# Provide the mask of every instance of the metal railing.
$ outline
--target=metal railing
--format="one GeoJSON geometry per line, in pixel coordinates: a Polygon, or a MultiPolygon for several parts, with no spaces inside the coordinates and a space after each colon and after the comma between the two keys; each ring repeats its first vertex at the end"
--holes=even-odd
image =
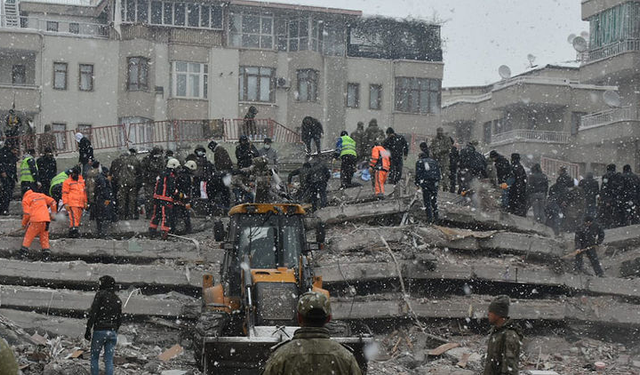
{"type": "Polygon", "coordinates": [[[44,19],[28,16],[17,16],[18,22],[14,22],[12,17],[7,15],[0,15],[0,28],[30,29],[53,33],[58,33],[62,35],[76,35],[89,36],[99,38],[109,38],[110,25],[82,22],[77,22],[52,19],[44,19]]]}
{"type": "Polygon", "coordinates": [[[580,169],[578,164],[572,163],[565,161],[549,158],[541,155],[540,161],[540,165],[543,172],[547,175],[549,179],[555,181],[558,175],[558,171],[563,167],[565,168],[570,176],[575,179],[579,179],[580,173],[580,169]]]}
{"type": "Polygon", "coordinates": [[[628,39],[613,43],[598,48],[590,49],[588,57],[588,61],[593,61],[602,59],[626,52],[631,51],[640,51],[640,39],[628,39]]]}
{"type": "Polygon", "coordinates": [[[515,142],[530,142],[553,143],[567,144],[569,141],[570,134],[565,132],[545,131],[520,129],[510,131],[491,135],[491,145],[515,142]]]}
{"type": "Polygon", "coordinates": [[[639,121],[640,119],[637,108],[633,107],[626,107],[624,108],[617,108],[582,116],[581,118],[579,130],[585,130],[591,128],[602,126],[622,121],[639,121]]]}

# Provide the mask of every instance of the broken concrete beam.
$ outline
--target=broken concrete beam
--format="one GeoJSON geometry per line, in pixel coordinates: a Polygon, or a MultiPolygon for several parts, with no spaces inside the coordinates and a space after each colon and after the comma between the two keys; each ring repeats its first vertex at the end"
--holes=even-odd
{"type": "MultiPolygon", "coordinates": [[[[520,267],[512,265],[498,264],[480,260],[468,263],[446,264],[436,263],[436,268],[432,269],[433,264],[418,261],[407,260],[399,262],[403,278],[417,280],[443,280],[482,281],[500,284],[528,284],[534,286],[550,286],[571,289],[601,295],[606,295],[632,297],[640,297],[640,280],[633,279],[605,278],[592,277],[570,274],[558,274],[553,271],[543,267],[531,265],[520,267]]],[[[391,261],[387,263],[378,262],[374,263],[340,263],[339,268],[337,264],[323,264],[315,270],[317,275],[322,275],[323,281],[327,284],[348,282],[352,283],[384,280],[397,278],[396,265],[391,261]]]]}
{"type": "MultiPolygon", "coordinates": [[[[510,317],[519,320],[541,320],[558,321],[571,320],[607,324],[625,324],[640,325],[640,310],[637,305],[618,302],[606,297],[581,297],[558,300],[512,300],[510,308],[510,317]]],[[[487,309],[492,297],[486,296],[472,296],[470,297],[452,297],[441,299],[428,299],[410,298],[412,309],[419,318],[473,319],[486,319],[487,309]]],[[[332,314],[335,319],[347,320],[354,319],[373,319],[409,317],[409,310],[404,300],[399,297],[388,299],[376,299],[358,300],[354,302],[347,298],[332,300],[332,314]]]]}
{"type": "Polygon", "coordinates": [[[330,231],[328,236],[327,245],[332,251],[341,252],[345,252],[363,249],[370,249],[376,247],[385,247],[379,235],[383,234],[386,241],[391,242],[401,242],[408,239],[410,227],[385,227],[382,232],[380,228],[372,227],[368,227],[354,230],[345,234],[339,234],[335,237],[331,238],[332,234],[330,231]],[[349,239],[345,241],[344,235],[349,239]]]}
{"type": "Polygon", "coordinates": [[[3,259],[0,269],[0,282],[4,284],[31,285],[49,286],[53,285],[78,286],[82,288],[97,286],[99,277],[106,275],[113,276],[118,284],[139,287],[157,287],[173,289],[184,289],[192,291],[196,291],[202,287],[202,272],[195,270],[187,270],[186,266],[181,269],[165,266],[101,264],[88,264],[82,261],[49,263],[45,262],[31,262],[3,259]]]}
{"type": "Polygon", "coordinates": [[[346,221],[350,221],[370,219],[387,215],[399,214],[407,211],[410,199],[404,198],[399,199],[390,199],[364,203],[351,204],[336,206],[331,206],[320,209],[316,212],[316,216],[324,222],[328,224],[334,224],[346,221]]]}
{"type": "MultiPolygon", "coordinates": [[[[41,312],[58,311],[66,315],[82,316],[90,307],[96,292],[85,292],[62,289],[49,289],[7,285],[0,287],[0,299],[4,308],[9,308],[41,312]]],[[[193,302],[196,300],[185,296],[181,299],[162,299],[158,297],[131,295],[124,290],[118,293],[123,303],[123,313],[133,316],[145,316],[178,317],[186,300],[193,302]]]]}
{"type": "MultiPolygon", "coordinates": [[[[130,262],[145,262],[149,263],[161,259],[168,259],[194,263],[203,261],[204,257],[199,255],[194,244],[186,241],[178,244],[172,241],[163,241],[140,238],[134,238],[125,240],[77,239],[59,239],[50,241],[50,250],[54,259],[72,259],[93,260],[97,258],[130,262]]],[[[22,238],[12,237],[6,237],[0,244],[0,256],[9,257],[17,253],[21,246],[22,238]]],[[[31,248],[34,257],[38,256],[40,249],[40,244],[36,238],[31,248]]]]}
{"type": "Polygon", "coordinates": [[[609,229],[605,230],[605,239],[603,243],[605,246],[613,248],[630,248],[640,246],[640,225],[634,225],[630,226],[609,229]]]}
{"type": "Polygon", "coordinates": [[[46,333],[50,336],[57,336],[61,335],[73,338],[84,338],[86,320],[80,319],[40,314],[28,311],[24,311],[8,309],[0,309],[0,315],[4,316],[28,332],[36,332],[42,335],[46,333]]]}

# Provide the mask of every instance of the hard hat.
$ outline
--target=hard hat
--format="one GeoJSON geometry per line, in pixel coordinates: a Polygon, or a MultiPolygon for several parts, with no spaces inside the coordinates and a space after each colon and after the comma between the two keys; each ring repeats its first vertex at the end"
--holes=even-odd
{"type": "Polygon", "coordinates": [[[189,170],[194,171],[197,169],[197,165],[195,161],[191,160],[190,160],[186,162],[184,166],[189,169],[189,170]]]}
{"type": "Polygon", "coordinates": [[[169,159],[167,163],[167,168],[171,169],[175,169],[179,167],[180,165],[180,163],[177,159],[173,158],[169,158],[169,159]]]}
{"type": "Polygon", "coordinates": [[[79,132],[75,134],[75,138],[77,142],[80,142],[82,140],[83,136],[83,134],[79,132]]]}

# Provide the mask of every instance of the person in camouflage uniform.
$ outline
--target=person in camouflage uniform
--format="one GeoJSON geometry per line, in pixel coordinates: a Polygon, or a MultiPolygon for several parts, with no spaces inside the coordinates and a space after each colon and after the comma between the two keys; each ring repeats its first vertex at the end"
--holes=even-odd
{"type": "Polygon", "coordinates": [[[504,295],[500,295],[495,298],[488,307],[488,317],[489,323],[493,325],[488,342],[487,353],[483,375],[519,375],[519,362],[520,350],[522,343],[523,335],[520,329],[509,317],[509,309],[510,301],[508,296],[504,295]]]}
{"type": "MultiPolygon", "coordinates": [[[[371,154],[371,151],[375,145],[375,141],[381,142],[385,139],[385,135],[383,130],[378,126],[377,119],[371,119],[365,132],[365,149],[366,153],[362,156],[367,156],[371,154]]],[[[357,145],[358,141],[354,139],[357,145]]]]}
{"type": "Polygon", "coordinates": [[[445,135],[442,126],[437,129],[437,135],[431,142],[430,148],[433,158],[439,163],[441,170],[441,186],[444,192],[450,190],[449,180],[450,162],[450,153],[453,146],[453,142],[449,136],[445,135]]]}
{"type": "Polygon", "coordinates": [[[364,123],[360,121],[357,124],[357,130],[351,133],[351,137],[356,143],[356,152],[357,156],[356,159],[356,163],[365,159],[370,154],[370,150],[366,149],[367,144],[365,131],[364,128],[364,123]]]}
{"type": "Polygon", "coordinates": [[[2,338],[0,338],[0,375],[11,375],[18,374],[19,372],[18,364],[14,355],[10,347],[6,341],[2,338]]]}
{"type": "Polygon", "coordinates": [[[128,153],[123,154],[111,164],[111,173],[117,185],[117,211],[120,220],[133,219],[137,220],[139,216],[137,208],[137,204],[139,185],[139,176],[143,173],[140,162],[136,156],[137,151],[131,148],[128,153]]]}
{"type": "Polygon", "coordinates": [[[362,373],[351,350],[335,341],[331,340],[329,331],[323,326],[331,320],[331,309],[329,298],[323,294],[315,292],[307,292],[301,296],[297,304],[298,320],[301,326],[295,333],[293,338],[276,346],[268,361],[262,375],[296,375],[305,373],[310,374],[360,375],[362,373]]]}
{"type": "Polygon", "coordinates": [[[143,158],[142,162],[141,162],[143,189],[145,200],[145,215],[147,219],[151,218],[153,211],[153,198],[155,187],[157,177],[164,171],[165,165],[165,161],[163,157],[163,151],[161,147],[155,146],[147,156],[143,158]]]}

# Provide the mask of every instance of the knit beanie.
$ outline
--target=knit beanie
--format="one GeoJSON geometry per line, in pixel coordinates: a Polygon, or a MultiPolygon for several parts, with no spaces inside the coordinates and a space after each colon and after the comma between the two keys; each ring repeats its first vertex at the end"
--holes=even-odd
{"type": "Polygon", "coordinates": [[[488,311],[493,313],[501,317],[509,317],[509,309],[510,301],[509,296],[505,295],[501,295],[493,299],[489,306],[488,311]]]}

